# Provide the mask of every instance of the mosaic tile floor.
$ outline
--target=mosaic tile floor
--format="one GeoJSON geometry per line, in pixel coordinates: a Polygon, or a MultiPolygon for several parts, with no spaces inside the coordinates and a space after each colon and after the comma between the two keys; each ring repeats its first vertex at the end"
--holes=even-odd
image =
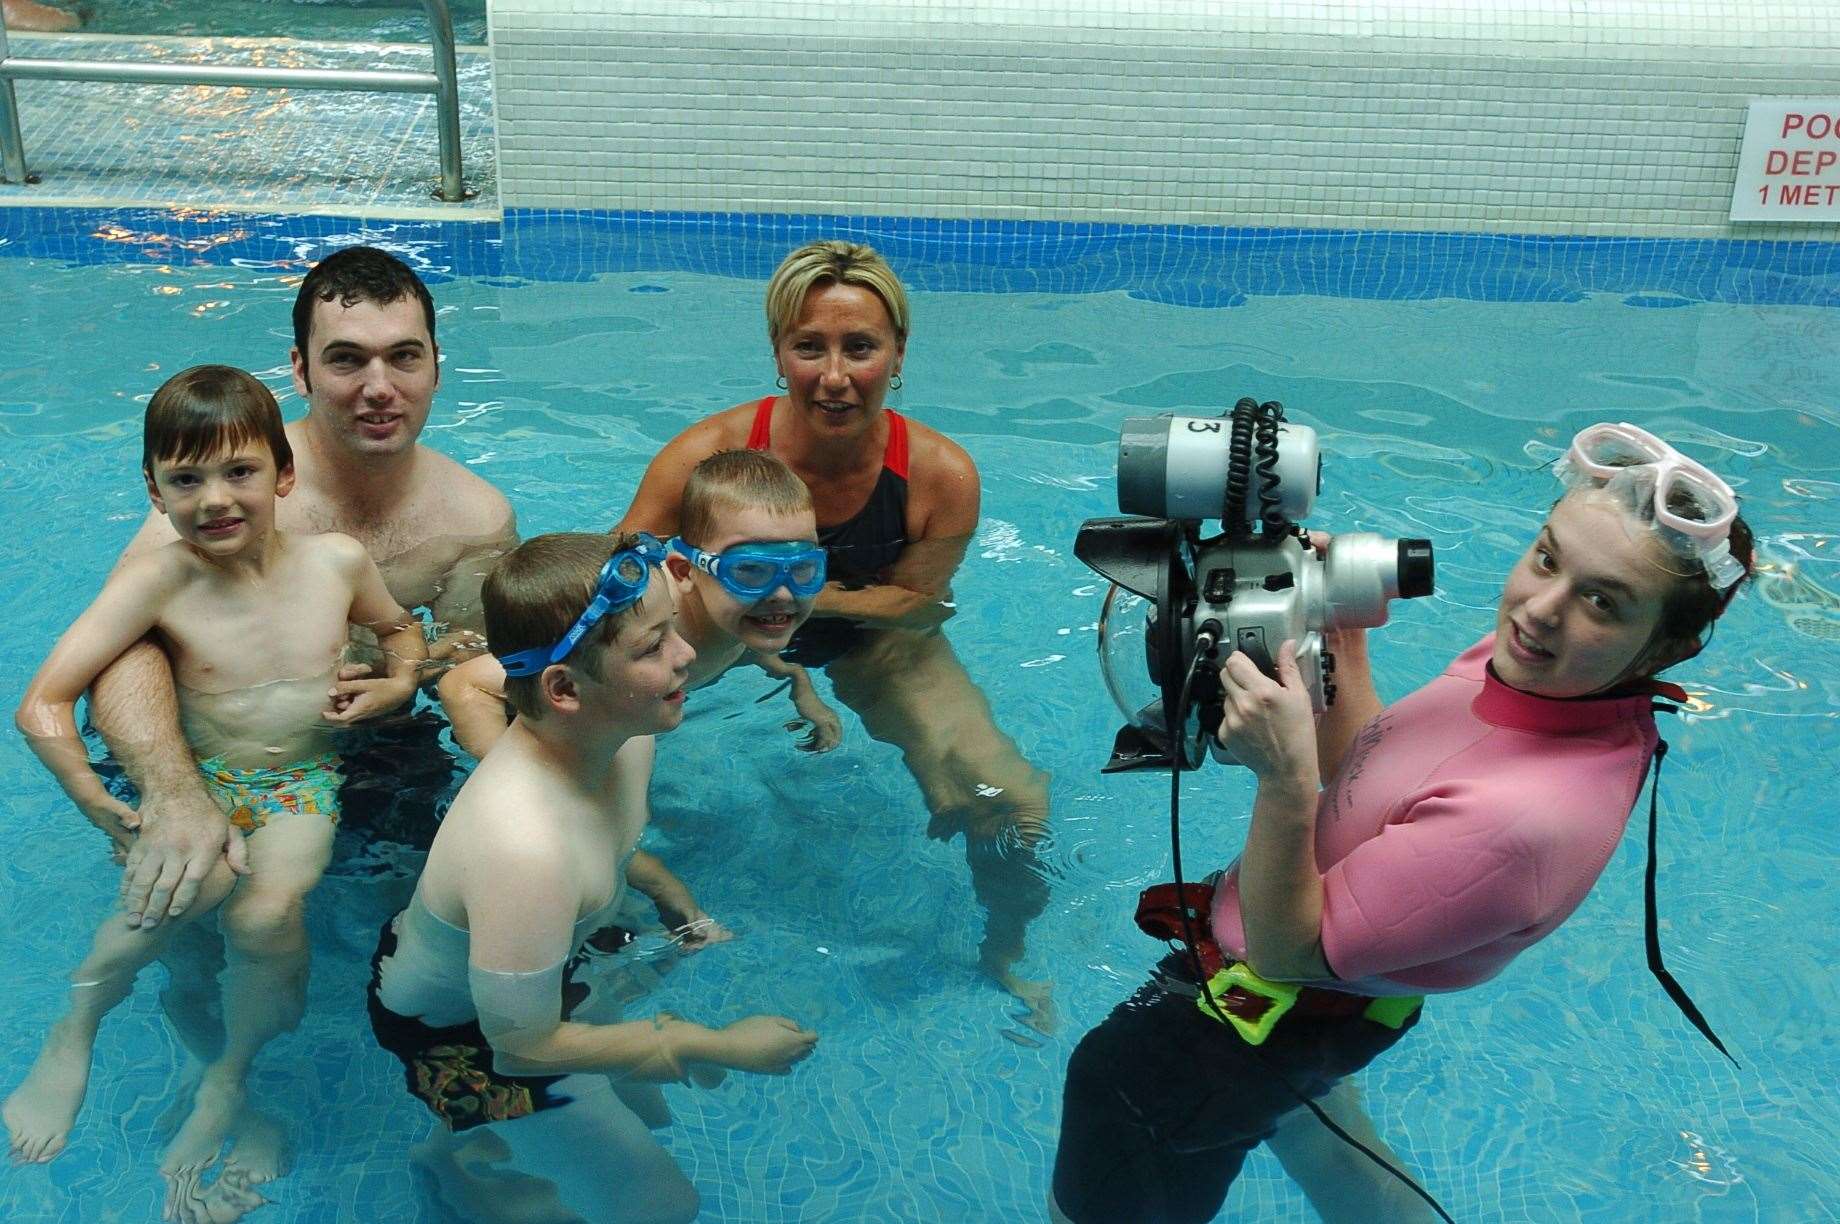
{"type": "MultiPolygon", "coordinates": [[[[33,187],[0,182],[0,205],[165,205],[335,212],[348,216],[478,218],[498,214],[491,64],[483,47],[458,53],[464,177],[479,195],[464,204],[446,204],[431,196],[440,174],[434,97],[423,95],[22,80],[15,85],[29,169],[43,180],[33,187]]],[[[432,55],[426,48],[391,44],[314,44],[291,40],[70,37],[15,35],[9,39],[14,56],[316,67],[427,70],[432,55]]]]}

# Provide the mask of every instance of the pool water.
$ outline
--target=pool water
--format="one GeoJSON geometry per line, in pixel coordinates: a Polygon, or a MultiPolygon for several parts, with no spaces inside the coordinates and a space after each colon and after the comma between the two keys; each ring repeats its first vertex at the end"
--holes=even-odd
{"type": "MultiPolygon", "coordinates": [[[[904,386],[892,403],[965,444],[983,472],[983,521],[958,580],[949,638],[1026,757],[1053,776],[1052,902],[1031,930],[1027,973],[1054,978],[1063,1027],[1043,1037],[974,971],[981,924],[960,847],[927,840],[924,808],[894,749],[869,740],[846,711],[846,743],[827,757],[796,753],[766,678],[746,672],[691,696],[686,726],[663,742],[649,843],[742,938],[676,964],[634,1013],[662,1007],[712,1023],[763,1010],[791,1015],[823,1034],[817,1054],[785,1080],[734,1075],[717,1091],[666,1090],[679,1121],[661,1139],[703,1194],[706,1219],[738,1222],[1042,1219],[1064,1066],[1075,1041],[1139,983],[1160,950],[1131,925],[1136,890],[1168,876],[1167,776],[1100,774],[1117,720],[1098,676],[1094,632],[1105,585],[1070,554],[1080,520],[1115,513],[1115,435],[1128,414],[1216,411],[1251,393],[1321,431],[1328,471],[1312,526],[1431,537],[1438,551],[1438,594],[1399,606],[1373,648],[1382,695],[1400,697],[1488,629],[1499,584],[1557,492],[1541,465],[1585,422],[1626,418],[1668,435],[1738,485],[1769,567],[1700,658],[1679,670],[1694,712],[1662,727],[1672,745],[1662,790],[1661,913],[1668,962],[1744,1065],[1735,1071],[1674,1011],[1643,966],[1640,819],[1580,913],[1491,984],[1431,1002],[1417,1031],[1361,1078],[1380,1131],[1459,1220],[1808,1220],[1840,1204],[1836,1038],[1833,736],[1839,691],[1840,311],[1581,291],[1554,302],[1240,294],[1200,309],[1121,292],[962,292],[989,279],[896,258],[917,293],[904,386]]],[[[4,435],[0,691],[12,697],[94,589],[147,508],[135,469],[144,399],[171,371],[204,359],[247,365],[283,394],[297,261],[115,262],[0,257],[0,296],[14,317],[0,348],[0,435],[4,435]]],[[[696,418],[771,389],[759,278],[654,267],[547,280],[456,274],[457,253],[422,242],[404,252],[429,271],[439,308],[444,377],[427,440],[509,492],[525,534],[613,524],[657,447],[696,418]]],[[[354,1224],[447,1220],[405,1163],[430,1121],[368,1033],[361,996],[378,923],[404,899],[415,856],[349,839],[310,909],[315,961],[307,1020],[260,1059],[252,1093],[287,1120],[298,1161],[259,1220],[354,1224]]],[[[92,922],[112,902],[118,873],[15,736],[0,739],[0,834],[8,845],[0,925],[12,945],[0,1033],[0,1083],[23,1076],[92,922]]],[[[160,1207],[158,1119],[174,1093],[178,1048],[159,1017],[157,968],[103,1030],[88,1109],[57,1162],[0,1176],[0,1217],[23,1221],[154,1220],[160,1207]]],[[[1246,831],[1250,776],[1215,765],[1184,782],[1184,852],[1191,874],[1234,856],[1246,831]]],[[[1258,1153],[1228,1202],[1233,1219],[1315,1219],[1268,1154],[1258,1153]]],[[[355,228],[294,243],[299,258],[367,236],[355,228]]]]}
{"type": "MultiPolygon", "coordinates": [[[[65,0],[45,0],[84,14],[83,33],[220,37],[291,37],[316,40],[426,43],[431,38],[424,7],[415,0],[93,0],[88,4],[65,0]]],[[[456,40],[463,44],[483,44],[487,41],[485,0],[450,0],[449,8],[456,40]]]]}

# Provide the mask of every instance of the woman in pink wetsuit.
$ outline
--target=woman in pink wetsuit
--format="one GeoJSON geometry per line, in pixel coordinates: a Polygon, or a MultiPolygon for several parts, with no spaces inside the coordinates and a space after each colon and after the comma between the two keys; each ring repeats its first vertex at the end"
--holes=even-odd
{"type": "MultiPolygon", "coordinates": [[[[1070,1060],[1053,1185],[1053,1218],[1078,1222],[1210,1221],[1218,1214],[1248,1152],[1267,1139],[1326,1221],[1403,1218],[1421,1205],[1321,1128],[1299,1099],[1323,1097],[1403,1036],[1417,1020],[1417,997],[1485,982],[1573,913],[1603,870],[1620,839],[1658,741],[1651,706],[1658,671],[1692,657],[1750,569],[1751,537],[1727,485],[1642,430],[1606,424],[1582,432],[1561,471],[1571,485],[1505,583],[1493,633],[1460,655],[1439,678],[1383,709],[1372,684],[1363,630],[1332,640],[1340,683],[1339,702],[1317,722],[1287,645],[1273,681],[1238,653],[1221,668],[1227,704],[1218,738],[1259,780],[1244,853],[1216,884],[1207,928],[1226,971],[1209,982],[1246,1026],[1203,1010],[1189,954],[1168,957],[1147,985],[1084,1038],[1070,1060]],[[1268,989],[1282,999],[1268,1032],[1256,1032],[1268,989]],[[1251,988],[1231,985],[1234,965],[1253,970],[1251,988]]],[[[1367,1146],[1384,1149],[1357,1106],[1337,1111],[1367,1146]]]]}

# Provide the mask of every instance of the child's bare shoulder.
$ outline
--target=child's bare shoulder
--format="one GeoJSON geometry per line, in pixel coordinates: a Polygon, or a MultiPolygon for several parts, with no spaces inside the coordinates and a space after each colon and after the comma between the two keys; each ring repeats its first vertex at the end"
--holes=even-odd
{"type": "Polygon", "coordinates": [[[342,581],[354,587],[373,563],[365,546],[353,537],[338,532],[309,533],[288,533],[289,545],[303,566],[337,576],[342,581]]]}
{"type": "Polygon", "coordinates": [[[363,544],[351,536],[337,532],[307,533],[289,533],[290,541],[297,547],[302,548],[307,556],[344,568],[356,568],[369,557],[363,544]]]}
{"type": "Polygon", "coordinates": [[[137,598],[158,599],[176,594],[190,582],[206,574],[206,567],[183,542],[176,541],[141,551],[123,559],[105,581],[105,591],[132,592],[137,598]]]}
{"type": "Polygon", "coordinates": [[[563,821],[556,818],[556,799],[551,782],[532,764],[499,761],[493,770],[484,761],[461,788],[437,835],[451,841],[450,853],[456,851],[471,859],[489,855],[497,870],[520,877],[551,874],[568,866],[571,852],[563,821]]]}

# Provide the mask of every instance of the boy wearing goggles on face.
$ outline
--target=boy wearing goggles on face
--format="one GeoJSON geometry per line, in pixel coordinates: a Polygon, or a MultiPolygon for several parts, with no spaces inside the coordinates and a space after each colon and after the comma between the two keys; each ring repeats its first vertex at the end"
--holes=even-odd
{"type": "MultiPolygon", "coordinates": [[[[687,670],[686,689],[702,688],[746,657],[773,675],[791,680],[791,695],[799,716],[788,729],[809,728],[801,749],[826,752],[841,741],[841,720],[818,696],[806,669],[778,658],[808,614],[825,578],[824,553],[816,544],[816,525],[807,488],[781,459],[761,452],[733,451],[713,455],[697,466],[684,490],[682,535],[659,547],[659,559],[675,585],[679,631],[696,653],[687,670]]],[[[459,745],[482,759],[506,731],[509,710],[504,663],[487,653],[448,671],[439,690],[459,745]]],[[[633,886],[650,898],[684,952],[733,936],[702,909],[687,886],[654,854],[639,850],[627,872],[633,886]]],[[[627,743],[616,762],[616,783],[635,805],[645,803],[656,755],[653,736],[638,736],[627,743]]]]}
{"type": "Polygon", "coordinates": [[[639,884],[638,842],[648,818],[643,795],[621,782],[617,759],[625,745],[677,727],[695,655],[679,632],[660,542],[653,537],[556,534],[529,540],[498,563],[482,588],[488,643],[500,662],[517,716],[460,791],[437,833],[411,902],[381,932],[369,998],[373,1033],[404,1065],[406,1086],[442,1123],[414,1155],[450,1206],[472,1220],[688,1221],[698,1214],[697,1191],[647,1131],[658,1083],[690,1080],[711,1087],[727,1069],[782,1075],[813,1051],[818,1035],[781,1016],[753,1015],[715,1029],[662,1013],[636,1022],[592,1022],[582,999],[590,942],[615,922],[627,883],[639,884]]]}
{"type": "MultiPolygon", "coordinates": [[[[778,658],[808,614],[826,579],[825,554],[820,547],[808,489],[782,460],[764,451],[729,451],[711,456],[696,466],[684,490],[681,535],[673,540],[665,564],[678,589],[680,630],[698,654],[687,680],[692,689],[708,684],[744,659],[789,682],[798,718],[786,726],[806,732],[798,747],[810,752],[826,752],[841,742],[841,719],[818,695],[806,669],[778,658]]],[[[450,671],[440,683],[440,694],[460,746],[482,758],[507,725],[503,667],[496,658],[486,654],[450,671]]],[[[636,746],[622,761],[630,762],[640,752],[636,746]]]]}

